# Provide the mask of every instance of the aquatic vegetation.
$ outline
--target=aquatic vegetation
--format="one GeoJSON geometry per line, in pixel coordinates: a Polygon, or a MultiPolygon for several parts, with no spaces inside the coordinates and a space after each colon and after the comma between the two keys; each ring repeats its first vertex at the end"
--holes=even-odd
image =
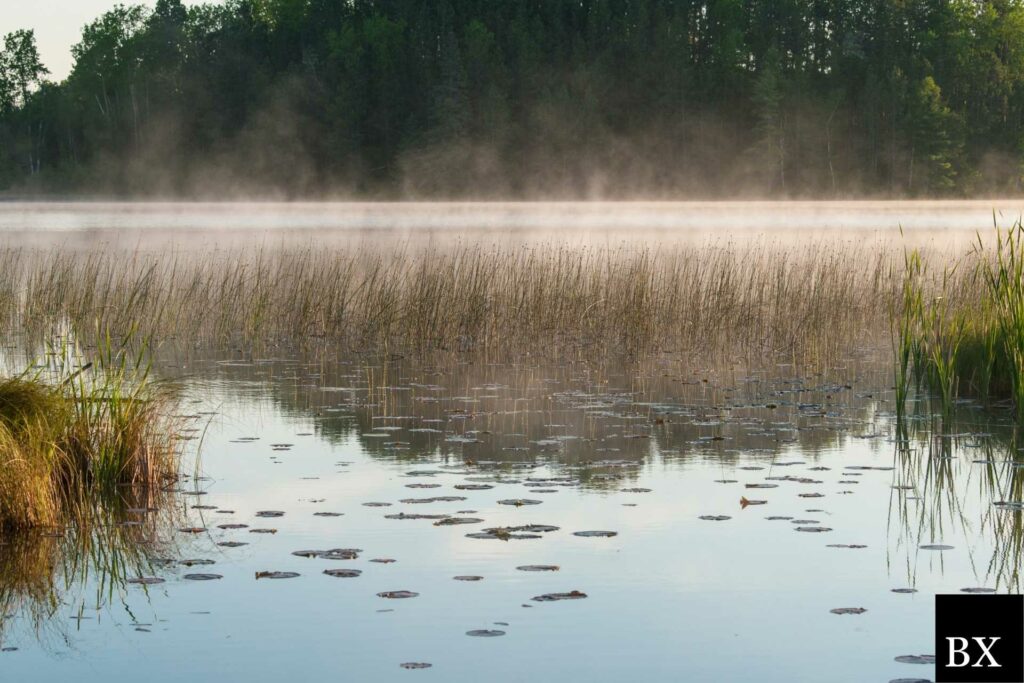
{"type": "Polygon", "coordinates": [[[929,274],[927,265],[917,250],[906,252],[901,296],[893,308],[892,319],[897,414],[904,417],[911,385],[932,392],[940,401],[942,417],[948,421],[961,393],[977,397],[985,401],[1010,400],[1016,408],[1018,421],[1024,424],[1024,226],[1019,222],[1007,230],[996,228],[994,247],[988,247],[980,235],[973,251],[944,266],[940,275],[929,274]]]}
{"type": "Polygon", "coordinates": [[[715,358],[824,362],[884,334],[888,303],[894,294],[889,276],[892,247],[825,239],[789,245],[756,238],[744,243],[719,242],[654,249],[636,245],[606,246],[541,243],[505,246],[474,242],[438,248],[428,244],[406,244],[390,250],[371,246],[282,247],[146,251],[0,248],[0,319],[29,334],[44,334],[56,325],[68,325],[85,337],[97,328],[119,334],[136,328],[149,338],[245,349],[281,344],[336,344],[354,352],[394,354],[484,354],[493,358],[540,354],[552,357],[599,357],[609,354],[643,355],[663,351],[715,358]]]}
{"type": "Polygon", "coordinates": [[[0,526],[5,532],[34,527],[52,527],[90,515],[93,507],[122,505],[127,493],[144,500],[178,478],[181,418],[175,416],[176,396],[174,386],[151,378],[144,350],[134,355],[107,340],[88,361],[69,345],[51,351],[45,364],[0,381],[0,526]]]}

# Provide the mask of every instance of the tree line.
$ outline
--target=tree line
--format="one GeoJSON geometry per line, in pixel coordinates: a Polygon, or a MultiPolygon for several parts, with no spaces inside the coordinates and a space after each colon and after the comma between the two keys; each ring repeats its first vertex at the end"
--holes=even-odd
{"type": "Polygon", "coordinates": [[[1021,193],[1024,157],[1024,0],[228,0],[225,4],[185,6],[178,0],[158,0],[154,8],[119,4],[83,28],[70,75],[60,83],[49,80],[30,30],[9,33],[0,52],[0,187],[10,194],[483,198],[644,198],[932,196],[1021,193]]]}

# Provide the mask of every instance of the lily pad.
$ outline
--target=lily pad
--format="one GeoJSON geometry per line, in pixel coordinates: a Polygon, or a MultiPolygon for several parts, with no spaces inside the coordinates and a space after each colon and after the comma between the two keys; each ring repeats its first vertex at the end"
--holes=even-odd
{"type": "Polygon", "coordinates": [[[397,591],[386,591],[377,593],[378,597],[389,599],[405,599],[418,597],[419,593],[405,590],[399,590],[397,591]]]}
{"type": "Polygon", "coordinates": [[[470,575],[460,575],[452,578],[457,581],[474,582],[483,580],[484,576],[470,575]]]}
{"type": "Polygon", "coordinates": [[[602,530],[590,530],[586,531],[573,532],[573,536],[586,537],[613,537],[618,535],[619,532],[602,530]]]}
{"type": "Polygon", "coordinates": [[[282,511],[275,511],[272,510],[268,511],[260,511],[256,512],[255,516],[262,518],[275,518],[282,517],[286,514],[282,511]]]}
{"type": "Polygon", "coordinates": [[[730,520],[732,517],[725,515],[703,515],[698,518],[705,521],[723,521],[730,520]]]}
{"type": "Polygon", "coordinates": [[[256,579],[289,579],[301,576],[295,572],[267,571],[261,571],[256,573],[256,579]]]}
{"type": "Polygon", "coordinates": [[[465,632],[467,636],[480,637],[496,637],[505,635],[506,632],[501,630],[479,629],[465,632]]]}
{"type": "Polygon", "coordinates": [[[936,660],[934,655],[922,654],[924,655],[903,655],[895,657],[894,661],[901,663],[912,664],[934,664],[936,660]]]}
{"type": "Polygon", "coordinates": [[[414,670],[431,668],[433,664],[424,662],[406,662],[400,664],[400,667],[404,669],[414,670]]]}
{"type": "Polygon", "coordinates": [[[497,501],[498,504],[518,507],[532,505],[538,505],[543,502],[539,500],[527,499],[506,499],[497,501]]]}
{"type": "Polygon", "coordinates": [[[521,571],[536,572],[559,571],[560,567],[556,565],[522,565],[515,568],[521,571]]]}
{"type": "Polygon", "coordinates": [[[343,578],[351,578],[358,577],[362,574],[361,570],[353,569],[328,569],[323,571],[324,574],[332,577],[343,578]]]}
{"type": "Polygon", "coordinates": [[[178,564],[184,566],[188,567],[197,566],[207,566],[215,564],[215,560],[205,559],[187,559],[178,561],[178,564]]]}
{"type": "Polygon", "coordinates": [[[450,517],[434,522],[434,526],[445,526],[482,523],[484,520],[480,518],[466,517],[450,517]]]}
{"type": "Polygon", "coordinates": [[[494,531],[486,531],[466,534],[467,538],[490,540],[501,540],[505,541],[512,540],[539,539],[543,537],[538,534],[502,532],[494,531]]]}
{"type": "Polygon", "coordinates": [[[843,608],[835,608],[830,610],[831,614],[842,615],[857,615],[865,613],[867,609],[859,607],[845,607],[843,608]]]}
{"type": "Polygon", "coordinates": [[[126,583],[138,585],[154,585],[164,583],[165,579],[157,577],[136,577],[127,579],[126,583]]]}
{"type": "Polygon", "coordinates": [[[182,577],[186,580],[199,581],[219,580],[223,578],[222,575],[210,573],[194,573],[192,574],[187,574],[182,577]]]}
{"type": "Polygon", "coordinates": [[[816,533],[823,533],[832,531],[832,529],[827,527],[817,526],[801,526],[794,529],[799,532],[816,533]]]}
{"type": "Polygon", "coordinates": [[[548,602],[566,600],[570,600],[583,599],[588,597],[587,594],[576,590],[574,590],[567,593],[551,593],[539,595],[532,598],[533,601],[542,602],[548,602]]]}
{"type": "Polygon", "coordinates": [[[954,547],[950,545],[936,544],[926,544],[918,546],[920,549],[929,550],[941,551],[954,549],[954,547]]]}

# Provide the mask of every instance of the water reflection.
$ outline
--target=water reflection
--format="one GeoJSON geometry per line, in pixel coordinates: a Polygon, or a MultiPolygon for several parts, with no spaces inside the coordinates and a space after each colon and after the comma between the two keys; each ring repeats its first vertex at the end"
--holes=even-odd
{"type": "Polygon", "coordinates": [[[198,467],[204,476],[169,491],[174,500],[141,517],[127,508],[87,532],[8,542],[2,559],[5,643],[21,648],[8,663],[14,672],[71,670],[76,658],[95,663],[165,659],[178,647],[197,649],[179,675],[198,675],[226,659],[248,680],[273,680],[257,663],[267,650],[310,676],[336,671],[340,660],[356,678],[391,680],[409,661],[434,665],[420,673],[444,680],[515,679],[542,660],[546,671],[568,671],[565,651],[593,653],[573,660],[572,669],[599,681],[639,672],[648,679],[736,680],[754,657],[770,656],[779,665],[761,677],[766,681],[813,680],[827,666],[830,680],[857,681],[913,677],[920,669],[893,658],[931,650],[931,593],[972,589],[1019,590],[1024,486],[1012,434],[993,413],[962,405],[955,424],[937,424],[924,400],[904,430],[894,428],[890,371],[869,353],[820,374],[791,368],[688,370],[676,360],[623,365],[465,365],[423,368],[398,358],[385,362],[331,358],[227,359],[191,354],[165,356],[159,368],[186,383],[197,423],[212,419],[198,467]],[[466,633],[498,630],[502,638],[465,638],[466,633]],[[222,576],[213,582],[188,581],[186,573],[222,576]],[[126,583],[146,576],[167,581],[149,586],[126,583]],[[721,654],[714,664],[694,655],[709,649],[721,654]],[[231,643],[206,650],[195,645],[225,638],[231,643]],[[71,648],[70,663],[46,654],[71,648]],[[629,652],[621,649],[621,632],[631,633],[629,652]],[[496,672],[494,657],[509,663],[496,672]]]}

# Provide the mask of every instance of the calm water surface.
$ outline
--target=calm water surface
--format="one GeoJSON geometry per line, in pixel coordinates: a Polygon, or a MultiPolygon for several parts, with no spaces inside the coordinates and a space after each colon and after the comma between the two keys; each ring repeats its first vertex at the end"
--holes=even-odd
{"type": "Polygon", "coordinates": [[[157,370],[181,381],[201,460],[173,495],[172,514],[124,511],[111,528],[140,531],[134,554],[53,552],[41,563],[38,548],[55,539],[2,547],[8,612],[0,623],[4,681],[203,681],[358,680],[829,681],[857,683],[933,676],[933,666],[895,662],[896,656],[932,654],[933,594],[976,587],[1017,593],[1022,542],[1021,514],[992,503],[1021,500],[1024,478],[1001,417],[965,402],[940,435],[924,400],[914,402],[907,441],[895,439],[890,372],[884,351],[858,350],[829,371],[808,374],[788,366],[695,368],[676,359],[618,366],[577,363],[422,367],[400,358],[384,364],[328,353],[207,356],[163,354],[157,370]],[[296,550],[358,549],[351,560],[297,557],[296,550]],[[55,593],[28,594],[22,573],[48,576],[55,593]],[[586,598],[539,602],[535,597],[574,591],[586,598]],[[294,572],[294,579],[256,578],[263,572],[294,572]],[[361,572],[347,579],[322,573],[337,568],[361,572]],[[415,591],[410,599],[378,597],[388,591],[415,591]],[[123,581],[141,576],[165,580],[148,586],[123,581]],[[557,565],[557,571],[522,571],[526,565],[557,565]],[[184,578],[199,572],[222,577],[204,582],[184,578]],[[492,638],[466,635],[474,630],[502,631],[492,638]],[[431,663],[431,669],[403,670],[411,662],[431,663]],[[862,614],[833,614],[839,608],[864,608],[862,614]],[[614,531],[610,536],[578,536],[583,531],[614,531]]]}
{"type": "Polygon", "coordinates": [[[280,680],[284,677],[395,680],[417,677],[448,681],[549,679],[664,680],[870,681],[931,674],[931,667],[896,663],[897,655],[931,653],[933,593],[977,587],[1016,590],[1020,514],[992,508],[1018,477],[979,411],[965,405],[960,411],[978,424],[949,439],[914,438],[908,453],[895,448],[885,380],[871,359],[851,360],[843,369],[808,377],[685,370],[673,363],[628,368],[465,366],[445,372],[324,360],[174,360],[166,373],[187,373],[188,405],[204,436],[200,480],[182,485],[177,526],[206,528],[196,535],[172,531],[155,564],[127,571],[167,579],[163,584],[97,590],[96,577],[61,589],[60,603],[38,632],[27,617],[14,613],[5,624],[3,667],[12,680],[137,680],[141,670],[151,680],[280,680]],[[466,536],[493,527],[556,525],[536,538],[484,539],[466,536]],[[294,550],[359,548],[356,560],[296,557],[294,550]],[[482,523],[436,526],[433,519],[388,519],[399,513],[478,518],[482,523]],[[587,598],[541,603],[534,596],[581,590],[587,598]],[[321,572],[340,568],[361,570],[356,578],[334,578],[321,572]],[[262,571],[296,572],[295,579],[256,579],[262,571]],[[506,635],[488,638],[466,636],[475,629],[502,630],[506,635]],[[218,581],[186,581],[184,574],[219,573],[218,581]],[[209,566],[177,566],[169,560],[212,559],[209,566]],[[385,599],[378,592],[417,591],[415,598],[385,599]],[[865,607],[863,615],[834,615],[831,608],[865,607]],[[559,571],[527,572],[516,567],[557,564],[559,571]],[[615,531],[613,537],[579,537],[574,531],[615,531]],[[401,670],[404,662],[430,662],[430,670],[401,670]],[[934,542],[954,546],[945,552],[918,548],[934,542]],[[508,499],[530,499],[540,504],[502,505],[508,499]],[[412,502],[441,495],[465,500],[412,502]],[[282,517],[258,517],[260,511],[284,511],[282,517]],[[767,502],[743,508],[740,497],[767,502]]]}

